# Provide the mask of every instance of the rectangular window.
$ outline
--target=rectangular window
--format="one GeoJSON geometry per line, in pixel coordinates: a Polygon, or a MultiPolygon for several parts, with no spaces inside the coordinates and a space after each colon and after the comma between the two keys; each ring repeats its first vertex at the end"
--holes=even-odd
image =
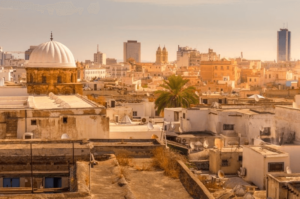
{"type": "Polygon", "coordinates": [[[3,187],[20,187],[20,178],[3,178],[3,187]]]}
{"type": "Polygon", "coordinates": [[[133,116],[137,116],[137,111],[133,111],[133,116]]]}
{"type": "Polygon", "coordinates": [[[179,112],[174,112],[174,121],[179,121],[179,112]]]}
{"type": "Polygon", "coordinates": [[[42,76],[42,83],[46,83],[46,76],[42,76]]]}
{"type": "Polygon", "coordinates": [[[229,66],[227,66],[227,70],[229,70],[229,66]]]}
{"type": "Polygon", "coordinates": [[[234,125],[232,124],[223,124],[223,130],[234,130],[234,125]]]}
{"type": "Polygon", "coordinates": [[[271,162],[273,163],[268,163],[268,172],[280,172],[284,171],[284,162],[271,162]]]}
{"type": "Polygon", "coordinates": [[[215,66],[215,70],[217,70],[217,66],[215,66]]]}
{"type": "Polygon", "coordinates": [[[242,162],[243,160],[243,156],[239,156],[238,159],[238,161],[242,162]]]}
{"type": "Polygon", "coordinates": [[[208,100],[206,99],[202,99],[203,104],[207,104],[208,102],[208,100]]]}
{"type": "Polygon", "coordinates": [[[31,120],[31,125],[37,125],[37,121],[35,120],[31,120]]]}
{"type": "Polygon", "coordinates": [[[185,119],[185,113],[183,113],[183,119],[185,119]]]}
{"type": "Polygon", "coordinates": [[[68,123],[68,118],[67,117],[63,117],[63,123],[68,123]]]}
{"type": "Polygon", "coordinates": [[[226,167],[230,165],[229,164],[228,160],[222,160],[222,166],[226,167]]]}
{"type": "Polygon", "coordinates": [[[264,127],[263,131],[260,131],[260,135],[263,136],[270,136],[271,134],[271,127],[264,127]]]}

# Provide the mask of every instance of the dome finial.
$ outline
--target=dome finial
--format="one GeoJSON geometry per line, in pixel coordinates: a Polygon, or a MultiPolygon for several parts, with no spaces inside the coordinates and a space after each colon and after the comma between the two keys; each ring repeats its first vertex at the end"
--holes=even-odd
{"type": "Polygon", "coordinates": [[[52,30],[51,32],[51,36],[50,40],[52,41],[53,39],[52,30]]]}

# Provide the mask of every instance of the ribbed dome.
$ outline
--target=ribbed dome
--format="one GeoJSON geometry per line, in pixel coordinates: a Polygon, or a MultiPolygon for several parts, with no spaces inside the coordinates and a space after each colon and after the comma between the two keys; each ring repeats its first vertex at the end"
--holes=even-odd
{"type": "Polygon", "coordinates": [[[27,67],[34,67],[53,68],[75,68],[76,66],[74,57],[71,51],[64,45],[58,42],[54,41],[50,41],[41,44],[34,49],[30,56],[29,62],[27,67]]]}

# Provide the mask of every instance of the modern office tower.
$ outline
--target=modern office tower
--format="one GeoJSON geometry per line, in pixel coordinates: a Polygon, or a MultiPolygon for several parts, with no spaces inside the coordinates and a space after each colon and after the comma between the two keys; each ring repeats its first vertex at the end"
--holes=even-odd
{"type": "Polygon", "coordinates": [[[123,55],[123,61],[125,62],[129,59],[131,58],[135,60],[135,62],[141,62],[141,43],[136,41],[130,40],[126,41],[128,42],[124,42],[123,55]]]}
{"type": "Polygon", "coordinates": [[[291,32],[286,29],[279,29],[281,30],[277,32],[277,62],[284,61],[290,61],[291,47],[291,32]]]}
{"type": "Polygon", "coordinates": [[[97,53],[94,53],[94,63],[104,65],[106,65],[106,55],[105,53],[101,53],[99,50],[99,46],[97,44],[97,53]]]}

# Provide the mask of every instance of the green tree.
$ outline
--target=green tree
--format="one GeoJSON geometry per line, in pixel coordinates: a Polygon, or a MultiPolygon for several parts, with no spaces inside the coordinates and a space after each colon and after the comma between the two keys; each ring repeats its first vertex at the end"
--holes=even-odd
{"type": "Polygon", "coordinates": [[[186,85],[189,81],[188,79],[184,79],[180,76],[173,75],[168,77],[168,80],[164,80],[164,83],[159,86],[162,87],[166,90],[159,90],[154,93],[159,95],[159,96],[155,101],[155,107],[159,113],[165,109],[163,108],[179,107],[188,108],[192,104],[198,104],[199,100],[198,96],[195,93],[195,88],[191,86],[186,87],[186,85]]]}

